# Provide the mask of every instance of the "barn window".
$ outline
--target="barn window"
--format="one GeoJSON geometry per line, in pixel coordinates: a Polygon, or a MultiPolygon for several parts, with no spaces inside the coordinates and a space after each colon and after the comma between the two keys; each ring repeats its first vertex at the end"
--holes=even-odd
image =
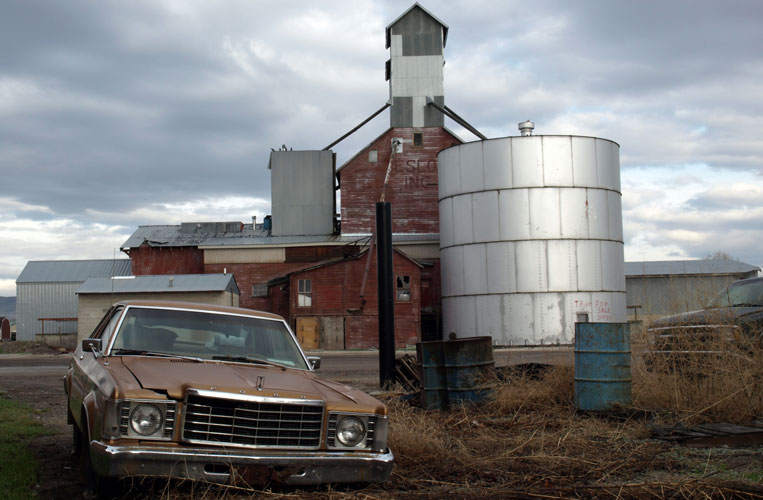
{"type": "Polygon", "coordinates": [[[396,295],[398,301],[403,302],[408,302],[411,300],[410,287],[410,276],[397,276],[397,291],[396,295]]]}
{"type": "Polygon", "coordinates": [[[413,145],[416,146],[422,146],[423,144],[423,134],[421,133],[414,133],[413,136],[413,145]]]}
{"type": "Polygon", "coordinates": [[[378,151],[376,150],[370,150],[368,154],[368,160],[370,163],[374,163],[378,162],[378,151]]]}
{"type": "Polygon", "coordinates": [[[252,284],[252,292],[251,297],[268,297],[269,293],[268,284],[252,284]]]}
{"type": "Polygon", "coordinates": [[[312,288],[310,279],[299,279],[298,282],[298,307],[312,307],[312,288]]]}

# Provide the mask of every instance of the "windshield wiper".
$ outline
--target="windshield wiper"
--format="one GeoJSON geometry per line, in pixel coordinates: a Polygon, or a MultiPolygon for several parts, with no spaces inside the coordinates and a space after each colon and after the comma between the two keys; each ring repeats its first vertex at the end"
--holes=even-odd
{"type": "Polygon", "coordinates": [[[234,362],[240,362],[258,364],[266,365],[271,366],[283,367],[282,365],[266,360],[254,357],[248,356],[217,355],[212,357],[213,360],[229,361],[234,362]]]}
{"type": "Polygon", "coordinates": [[[735,303],[731,305],[734,307],[763,307],[763,305],[759,304],[747,303],[735,303]]]}
{"type": "Polygon", "coordinates": [[[135,349],[127,349],[120,348],[116,349],[113,349],[110,354],[113,355],[139,355],[163,357],[178,358],[198,362],[203,362],[203,359],[197,357],[180,355],[176,354],[155,351],[135,349]]]}

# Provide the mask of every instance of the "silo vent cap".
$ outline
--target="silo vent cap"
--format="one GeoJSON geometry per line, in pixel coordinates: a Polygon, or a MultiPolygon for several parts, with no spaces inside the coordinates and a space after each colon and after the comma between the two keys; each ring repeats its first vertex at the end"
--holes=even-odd
{"type": "Polygon", "coordinates": [[[534,129],[534,124],[532,121],[528,120],[527,121],[521,122],[518,125],[519,130],[521,134],[521,136],[531,136],[534,129]]]}

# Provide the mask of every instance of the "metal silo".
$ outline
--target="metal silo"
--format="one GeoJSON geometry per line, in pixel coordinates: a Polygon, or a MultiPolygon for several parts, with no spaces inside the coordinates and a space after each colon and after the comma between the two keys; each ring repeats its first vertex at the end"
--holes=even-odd
{"type": "Polygon", "coordinates": [[[438,155],[441,264],[442,278],[443,331],[446,336],[453,331],[459,337],[491,335],[495,345],[535,345],[573,342],[575,321],[626,322],[626,304],[618,143],[601,138],[572,136],[531,136],[532,122],[523,122],[520,126],[523,135],[462,144],[444,150],[438,155]]]}

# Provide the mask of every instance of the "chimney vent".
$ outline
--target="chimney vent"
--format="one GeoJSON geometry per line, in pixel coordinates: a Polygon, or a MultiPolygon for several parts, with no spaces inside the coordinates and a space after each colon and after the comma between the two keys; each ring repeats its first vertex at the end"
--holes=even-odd
{"type": "Polygon", "coordinates": [[[518,125],[519,131],[520,129],[521,136],[531,136],[534,129],[534,124],[532,121],[528,120],[527,121],[521,122],[518,125]]]}

